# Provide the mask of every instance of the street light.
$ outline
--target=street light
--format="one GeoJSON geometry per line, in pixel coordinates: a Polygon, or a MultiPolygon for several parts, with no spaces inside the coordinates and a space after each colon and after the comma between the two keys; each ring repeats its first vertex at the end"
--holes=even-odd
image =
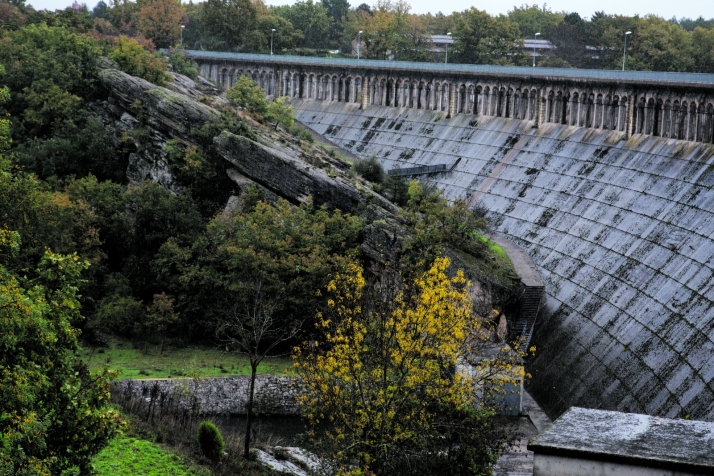
{"type": "Polygon", "coordinates": [[[357,38],[357,51],[358,61],[360,58],[360,44],[361,42],[360,35],[364,32],[360,30],[358,33],[357,38]]]}
{"type": "Polygon", "coordinates": [[[624,43],[623,56],[622,71],[625,71],[626,49],[627,39],[627,36],[631,34],[632,33],[631,31],[627,31],[624,35],[624,43]]]}
{"type": "Polygon", "coordinates": [[[271,41],[270,50],[270,54],[273,55],[273,35],[276,30],[277,29],[271,29],[271,41]]]}
{"type": "MultiPolygon", "coordinates": [[[[446,48],[445,53],[445,64],[449,63],[448,62],[448,40],[445,44],[446,48]]],[[[448,31],[447,36],[451,37],[452,33],[448,31]]]]}
{"type": "MultiPolygon", "coordinates": [[[[536,45],[534,41],[533,54],[533,67],[537,66],[536,65],[536,45]]],[[[537,38],[541,33],[539,32],[537,33],[535,33],[535,40],[537,40],[537,38]]]]}
{"type": "Polygon", "coordinates": [[[185,28],[185,25],[182,24],[180,27],[181,28],[180,41],[180,46],[182,49],[182,40],[183,32],[185,28]]]}

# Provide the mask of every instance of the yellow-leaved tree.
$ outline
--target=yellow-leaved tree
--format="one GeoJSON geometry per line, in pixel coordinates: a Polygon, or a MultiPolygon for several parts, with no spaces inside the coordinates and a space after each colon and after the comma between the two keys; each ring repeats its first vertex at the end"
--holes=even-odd
{"type": "Polygon", "coordinates": [[[305,414],[317,428],[326,428],[324,444],[338,468],[371,471],[379,475],[417,474],[488,474],[489,467],[507,438],[492,425],[493,410],[475,401],[481,373],[499,377],[496,386],[510,375],[511,381],[519,377],[504,366],[495,373],[492,365],[464,371],[481,322],[471,311],[471,298],[466,281],[461,270],[451,279],[447,274],[449,258],[437,258],[430,269],[415,279],[409,279],[396,272],[384,271],[378,279],[367,282],[359,265],[351,264],[343,273],[337,274],[328,286],[328,312],[318,316],[318,327],[322,337],[296,349],[295,366],[307,385],[302,401],[305,414]]]}

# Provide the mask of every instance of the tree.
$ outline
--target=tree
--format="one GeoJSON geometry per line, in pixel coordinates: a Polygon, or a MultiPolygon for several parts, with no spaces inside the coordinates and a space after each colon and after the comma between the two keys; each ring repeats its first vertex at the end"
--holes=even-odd
{"type": "MultiPolygon", "coordinates": [[[[588,34],[588,24],[576,13],[572,13],[565,16],[562,22],[551,30],[548,37],[556,47],[555,55],[560,59],[571,65],[578,67],[591,67],[591,62],[589,56],[586,50],[588,34]]],[[[540,61],[540,66],[544,66],[544,62],[540,61]]],[[[552,63],[554,67],[561,67],[552,63]]]]}
{"type": "Polygon", "coordinates": [[[371,13],[358,9],[347,30],[347,38],[355,38],[358,31],[363,31],[361,38],[364,46],[360,53],[368,58],[425,61],[430,57],[431,40],[424,25],[418,17],[409,14],[411,7],[405,0],[380,0],[371,13]]]}
{"type": "Polygon", "coordinates": [[[524,38],[533,38],[536,33],[541,33],[542,37],[549,39],[552,31],[563,19],[566,13],[560,12],[554,12],[544,4],[541,8],[537,4],[529,5],[524,3],[521,7],[514,6],[512,10],[508,11],[508,18],[517,24],[524,38]]]}
{"type": "Polygon", "coordinates": [[[324,48],[328,46],[330,37],[330,29],[332,24],[332,20],[328,15],[328,10],[324,7],[322,3],[315,3],[311,0],[299,1],[290,6],[277,6],[272,8],[275,15],[280,16],[286,19],[292,24],[295,29],[303,34],[303,47],[312,48],[324,48]]]}
{"type": "Polygon", "coordinates": [[[174,46],[179,42],[179,38],[181,31],[181,21],[184,16],[184,12],[181,4],[179,0],[148,0],[143,3],[140,9],[134,16],[133,22],[138,33],[153,41],[154,45],[158,48],[168,48],[174,46]]]}
{"type": "Polygon", "coordinates": [[[243,295],[245,299],[229,300],[223,310],[224,317],[220,322],[216,332],[218,338],[226,347],[244,355],[248,358],[251,369],[251,377],[248,394],[248,402],[246,408],[246,434],[244,442],[244,457],[248,458],[250,449],[252,429],[252,416],[255,388],[255,381],[258,367],[265,358],[273,353],[275,349],[294,338],[301,328],[301,322],[294,322],[287,326],[276,318],[275,311],[280,295],[271,295],[271,291],[259,278],[238,284],[243,290],[238,293],[243,295]]]}
{"type": "Polygon", "coordinates": [[[131,75],[139,77],[158,85],[162,85],[171,80],[167,73],[168,69],[168,62],[165,60],[154,55],[138,43],[135,39],[124,36],[120,36],[116,41],[108,56],[119,64],[121,70],[131,75]]]}
{"type": "Polygon", "coordinates": [[[166,334],[172,326],[178,323],[179,319],[179,313],[175,312],[173,307],[174,299],[162,292],[154,295],[152,304],[147,308],[144,321],[139,324],[140,328],[140,335],[151,340],[158,340],[161,346],[160,353],[163,353],[166,334]]]}
{"type": "Polygon", "coordinates": [[[236,82],[226,93],[226,97],[230,100],[236,103],[252,113],[262,115],[266,113],[268,106],[268,102],[265,97],[265,93],[261,88],[256,85],[254,81],[245,75],[241,75],[236,82]]]}
{"type": "MultiPolygon", "coordinates": [[[[102,372],[92,375],[76,357],[78,332],[73,323],[81,321],[78,288],[81,271],[89,266],[75,254],[64,256],[47,251],[37,266],[36,278],[22,285],[19,278],[0,265],[0,397],[3,403],[0,418],[0,471],[4,474],[26,475],[61,474],[63,470],[77,469],[87,475],[91,467],[91,458],[103,448],[121,426],[119,414],[107,408],[110,373],[102,372]]],[[[7,230],[0,230],[0,246],[18,248],[19,235],[7,230]]]]}
{"type": "MultiPolygon", "coordinates": [[[[691,71],[694,66],[691,37],[688,33],[677,25],[653,15],[648,15],[637,22],[637,28],[633,30],[633,37],[628,47],[629,51],[627,65],[627,69],[676,72],[691,71]]],[[[606,32],[612,39],[611,44],[615,43],[614,31],[606,32]]],[[[620,33],[620,43],[622,43],[622,33],[620,33]]]]}
{"type": "Polygon", "coordinates": [[[256,21],[256,7],[252,4],[250,0],[208,0],[203,4],[203,20],[207,31],[212,35],[222,42],[224,46],[230,49],[241,47],[245,42],[256,21]]]}
{"type": "Polygon", "coordinates": [[[99,0],[99,1],[92,10],[92,17],[97,18],[103,19],[106,18],[107,14],[108,7],[107,3],[103,0],[99,0]]]}
{"type": "Polygon", "coordinates": [[[282,125],[284,128],[288,128],[292,126],[294,122],[294,108],[287,103],[288,97],[278,97],[268,107],[266,113],[266,119],[267,119],[275,124],[275,129],[277,130],[278,125],[282,125]]]}
{"type": "Polygon", "coordinates": [[[454,15],[454,54],[456,61],[465,63],[514,65],[524,64],[523,43],[522,36],[517,24],[505,16],[492,17],[487,13],[472,7],[468,10],[454,15]]]}
{"type": "MultiPolygon", "coordinates": [[[[449,279],[445,273],[450,264],[448,258],[437,258],[429,270],[412,280],[387,269],[381,273],[380,280],[367,283],[359,266],[351,264],[343,271],[336,274],[328,287],[328,312],[317,317],[322,336],[311,345],[305,344],[295,351],[296,367],[307,387],[301,401],[305,414],[313,424],[330,421],[326,437],[335,447],[331,454],[340,465],[357,460],[360,469],[378,474],[420,474],[425,466],[443,471],[456,465],[441,415],[467,415],[474,407],[475,384],[485,385],[484,375],[478,368],[473,372],[462,371],[459,367],[469,354],[468,342],[481,326],[471,311],[471,299],[462,271],[449,279]]],[[[503,441],[489,434],[482,443],[486,448],[479,454],[458,454],[472,458],[464,465],[471,470],[486,469],[503,441]]],[[[502,375],[511,381],[522,376],[522,371],[501,367],[502,375]]],[[[484,412],[472,420],[482,422],[491,414],[484,412]]]]}
{"type": "Polygon", "coordinates": [[[693,57],[695,66],[694,67],[695,71],[705,73],[714,73],[714,25],[706,29],[697,26],[692,33],[693,57]]]}

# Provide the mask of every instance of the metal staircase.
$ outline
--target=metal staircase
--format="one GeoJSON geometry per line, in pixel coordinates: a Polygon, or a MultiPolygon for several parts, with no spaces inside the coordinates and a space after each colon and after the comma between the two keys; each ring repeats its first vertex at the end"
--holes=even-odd
{"type": "Polygon", "coordinates": [[[526,346],[530,344],[544,290],[544,286],[526,286],[523,292],[521,300],[521,306],[518,315],[511,328],[511,336],[515,339],[525,341],[526,346]]]}

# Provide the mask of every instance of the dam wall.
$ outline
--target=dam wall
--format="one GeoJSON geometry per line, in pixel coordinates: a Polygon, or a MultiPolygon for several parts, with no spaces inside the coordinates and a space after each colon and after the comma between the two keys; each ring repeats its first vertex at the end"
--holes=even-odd
{"type": "Polygon", "coordinates": [[[570,405],[714,421],[714,191],[714,145],[621,131],[545,122],[534,128],[534,121],[492,116],[457,114],[450,118],[442,111],[293,98],[297,119],[342,147],[362,157],[375,156],[388,169],[448,164],[447,171],[420,177],[443,188],[447,197],[487,207],[495,230],[522,246],[536,262],[546,284],[546,303],[531,340],[538,350],[527,366],[533,377],[525,386],[551,418],[561,415],[570,405]]]}

